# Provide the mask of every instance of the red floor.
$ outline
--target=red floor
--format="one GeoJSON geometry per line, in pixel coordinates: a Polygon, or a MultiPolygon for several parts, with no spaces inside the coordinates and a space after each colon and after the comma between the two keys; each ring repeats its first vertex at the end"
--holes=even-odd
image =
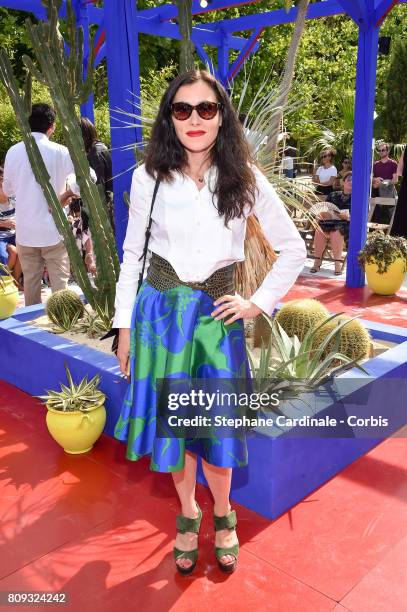
{"type": "MultiPolygon", "coordinates": [[[[255,608],[280,612],[322,612],[326,610],[362,612],[406,612],[407,602],[407,440],[399,437],[385,441],[276,521],[271,522],[248,510],[238,506],[238,533],[241,545],[238,571],[227,578],[217,570],[212,550],[213,540],[210,497],[206,489],[198,485],[197,498],[204,512],[200,541],[199,567],[193,577],[179,577],[173,568],[172,547],[178,507],[170,476],[149,472],[147,459],[134,463],[124,459],[124,444],[103,435],[89,454],[74,456],[63,453],[47,432],[45,422],[46,409],[33,398],[0,381],[0,521],[1,527],[0,592],[15,590],[66,591],[70,601],[68,608],[74,612],[97,607],[101,610],[181,611],[234,610],[245,612],[255,608]]],[[[344,291],[336,280],[307,278],[291,292],[289,297],[309,296],[321,298],[331,310],[361,310],[359,301],[363,296],[362,317],[405,325],[407,293],[380,304],[381,298],[369,296],[365,290],[344,291]]]]}
{"type": "Polygon", "coordinates": [[[298,298],[315,298],[324,303],[331,312],[345,312],[351,316],[359,316],[364,319],[403,327],[407,327],[407,289],[402,288],[395,296],[380,296],[371,292],[367,285],[363,288],[347,288],[342,280],[317,276],[309,274],[303,274],[295,285],[283,300],[285,301],[298,298]]]}

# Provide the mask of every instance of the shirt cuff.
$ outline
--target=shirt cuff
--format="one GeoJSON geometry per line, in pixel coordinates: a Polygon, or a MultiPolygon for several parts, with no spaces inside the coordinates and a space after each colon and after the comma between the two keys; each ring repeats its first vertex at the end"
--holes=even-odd
{"type": "Polygon", "coordinates": [[[271,317],[273,313],[278,302],[278,298],[271,292],[267,289],[263,288],[259,288],[253,295],[249,300],[251,302],[258,306],[265,314],[271,317]]]}
{"type": "Polygon", "coordinates": [[[122,308],[122,309],[116,311],[113,321],[112,328],[131,328],[131,324],[132,314],[133,308],[127,309],[122,308]]]}

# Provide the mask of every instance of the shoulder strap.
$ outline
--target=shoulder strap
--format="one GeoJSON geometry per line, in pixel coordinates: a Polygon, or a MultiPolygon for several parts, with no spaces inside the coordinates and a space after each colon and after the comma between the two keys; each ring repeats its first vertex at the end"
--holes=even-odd
{"type": "Polygon", "coordinates": [[[157,178],[155,185],[151,203],[148,223],[145,234],[145,242],[142,254],[139,259],[139,261],[143,259],[142,269],[139,275],[139,279],[138,283],[137,292],[138,292],[141,286],[143,279],[145,267],[149,241],[151,233],[152,213],[156,197],[161,179],[157,178]]]}

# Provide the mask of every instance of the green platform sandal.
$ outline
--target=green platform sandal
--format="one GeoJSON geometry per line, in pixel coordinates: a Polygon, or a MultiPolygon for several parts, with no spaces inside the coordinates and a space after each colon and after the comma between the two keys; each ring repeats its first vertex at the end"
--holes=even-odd
{"type": "MultiPolygon", "coordinates": [[[[198,557],[198,548],[191,551],[184,551],[179,549],[174,546],[173,551],[175,561],[178,572],[183,575],[190,574],[194,569],[196,565],[198,557]],[[189,559],[192,563],[190,567],[186,568],[181,567],[176,561],[180,559],[189,559]]],[[[198,516],[194,519],[186,517],[182,515],[177,515],[176,520],[176,526],[177,532],[182,533],[190,532],[199,534],[202,516],[202,512],[197,503],[198,512],[198,516]]]]}
{"type": "MultiPolygon", "coordinates": [[[[232,546],[224,548],[215,546],[215,553],[218,563],[219,568],[224,572],[232,572],[236,569],[239,550],[239,545],[238,543],[232,546]],[[235,557],[233,562],[226,564],[223,563],[219,560],[225,555],[231,555],[235,557]]],[[[220,517],[214,515],[214,523],[215,531],[219,531],[225,529],[234,530],[237,524],[236,512],[232,509],[228,515],[220,517]]]]}

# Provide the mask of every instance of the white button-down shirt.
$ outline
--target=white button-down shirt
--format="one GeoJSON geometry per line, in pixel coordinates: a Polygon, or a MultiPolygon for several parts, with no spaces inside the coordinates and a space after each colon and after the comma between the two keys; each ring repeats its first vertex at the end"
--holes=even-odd
{"type": "MultiPolygon", "coordinates": [[[[230,221],[227,228],[213,203],[211,189],[216,176],[216,169],[210,169],[205,174],[205,185],[200,191],[191,178],[175,172],[173,183],[161,181],[153,210],[149,250],[168,260],[182,281],[203,282],[217,269],[244,259],[244,243],[246,224],[246,218],[236,218],[230,221]]],[[[250,299],[270,316],[277,302],[283,297],[294,283],[304,264],[306,253],[304,243],[275,190],[258,168],[253,167],[258,189],[255,205],[252,211],[257,217],[267,238],[275,250],[281,253],[259,288],[250,299]]],[[[129,217],[119,280],[117,286],[113,327],[129,329],[142,263],[139,259],[143,250],[147,223],[155,182],[142,165],[134,171],[131,188],[129,217]]]]}
{"type": "MultiPolygon", "coordinates": [[[[36,181],[26,150],[24,142],[20,142],[10,147],[5,159],[3,189],[6,195],[15,197],[16,222],[16,242],[24,246],[46,247],[58,244],[62,238],[59,234],[41,187],[36,181]]],[[[50,177],[50,182],[58,196],[65,191],[66,176],[75,171],[68,151],[66,147],[50,141],[44,133],[32,132],[36,141],[50,177]]]]}

